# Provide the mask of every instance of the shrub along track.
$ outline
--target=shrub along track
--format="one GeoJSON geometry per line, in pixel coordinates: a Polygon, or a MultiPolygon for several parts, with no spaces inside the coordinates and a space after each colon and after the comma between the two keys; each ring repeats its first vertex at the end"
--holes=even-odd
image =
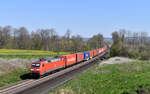
{"type": "Polygon", "coordinates": [[[96,56],[96,57],[89,60],[73,66],[60,71],[55,73],[42,78],[33,80],[33,79],[23,81],[19,83],[17,83],[13,85],[11,85],[7,87],[0,89],[0,94],[44,94],[52,90],[68,81],[85,71],[89,68],[97,64],[100,59],[102,59],[107,56],[109,51],[107,51],[101,54],[102,55],[96,56]]]}

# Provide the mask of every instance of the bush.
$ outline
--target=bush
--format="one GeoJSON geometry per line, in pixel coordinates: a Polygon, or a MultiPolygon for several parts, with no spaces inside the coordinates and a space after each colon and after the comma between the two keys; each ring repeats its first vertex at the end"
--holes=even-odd
{"type": "Polygon", "coordinates": [[[140,59],[143,60],[149,60],[150,58],[150,53],[149,55],[150,52],[148,51],[143,51],[141,54],[141,55],[140,59]]]}
{"type": "Polygon", "coordinates": [[[140,54],[136,51],[130,51],[132,52],[128,52],[128,57],[133,58],[139,58],[140,54]]]}
{"type": "Polygon", "coordinates": [[[118,56],[120,55],[120,51],[121,51],[119,44],[115,44],[117,45],[113,45],[111,49],[110,54],[111,57],[118,56]]]}
{"type": "MultiPolygon", "coordinates": [[[[120,44],[116,44],[114,45],[113,45],[111,50],[110,53],[111,58],[112,57],[117,56],[121,56],[133,58],[138,58],[142,55],[140,54],[138,49],[133,49],[129,46],[127,46],[123,45],[122,48],[120,44]]],[[[148,58],[147,56],[146,58],[148,58]]]]}

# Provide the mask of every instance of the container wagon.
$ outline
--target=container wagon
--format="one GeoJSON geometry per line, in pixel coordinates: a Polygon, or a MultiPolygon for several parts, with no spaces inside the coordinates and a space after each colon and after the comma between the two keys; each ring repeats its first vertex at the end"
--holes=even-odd
{"type": "Polygon", "coordinates": [[[76,57],[77,63],[83,61],[84,59],[84,53],[82,52],[78,53],[76,53],[76,57]]]}
{"type": "Polygon", "coordinates": [[[94,56],[98,55],[97,54],[97,51],[95,49],[94,51],[94,56]]]}
{"type": "Polygon", "coordinates": [[[72,54],[68,55],[60,56],[64,61],[65,62],[65,66],[69,66],[75,64],[77,61],[76,54],[72,54]]]}
{"type": "Polygon", "coordinates": [[[94,54],[94,51],[93,50],[89,51],[90,53],[90,58],[93,58],[94,54]]]}
{"type": "Polygon", "coordinates": [[[103,52],[101,47],[100,49],[99,47],[98,52],[100,54],[103,52]]]}
{"type": "Polygon", "coordinates": [[[75,64],[84,60],[88,60],[90,58],[94,57],[99,54],[100,54],[105,51],[107,50],[107,46],[103,46],[105,47],[101,48],[87,52],[82,52],[74,54],[60,56],[56,58],[53,58],[41,59],[35,62],[32,62],[30,72],[31,70],[32,75],[38,75],[40,76],[53,71],[58,70],[58,69],[67,67],[71,65],[75,64]]]}
{"type": "Polygon", "coordinates": [[[88,60],[90,57],[90,52],[84,52],[84,60],[88,60]]]}

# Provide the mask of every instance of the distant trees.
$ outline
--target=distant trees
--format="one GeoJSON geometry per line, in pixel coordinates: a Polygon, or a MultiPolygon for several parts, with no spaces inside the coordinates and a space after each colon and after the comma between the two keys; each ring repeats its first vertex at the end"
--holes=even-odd
{"type": "Polygon", "coordinates": [[[32,45],[31,49],[39,50],[42,49],[42,42],[41,37],[39,33],[40,32],[36,32],[32,31],[31,34],[32,45]]]}
{"type": "Polygon", "coordinates": [[[149,59],[150,59],[150,45],[149,47],[150,43],[150,39],[149,41],[147,32],[133,32],[127,31],[123,29],[119,30],[121,31],[116,32],[116,31],[112,33],[113,44],[111,52],[112,57],[113,56],[118,56],[118,55],[131,57],[134,58],[149,59]]]}
{"type": "Polygon", "coordinates": [[[64,36],[59,36],[55,30],[53,29],[39,29],[35,31],[29,32],[25,27],[17,28],[12,28],[11,26],[8,26],[4,27],[0,27],[0,50],[1,48],[10,49],[27,49],[40,50],[53,51],[60,52],[58,51],[63,51],[78,52],[87,50],[94,49],[101,47],[104,45],[104,40],[102,35],[100,34],[95,35],[87,41],[84,41],[82,37],[79,35],[77,35],[71,36],[71,31],[68,29],[65,34],[64,36]]]}
{"type": "Polygon", "coordinates": [[[7,47],[5,48],[9,48],[10,43],[11,41],[10,42],[11,38],[11,34],[10,30],[11,32],[11,27],[9,26],[7,26],[3,28],[1,26],[0,29],[0,48],[7,47]]]}
{"type": "Polygon", "coordinates": [[[72,38],[71,38],[73,43],[72,48],[73,51],[76,52],[80,51],[84,51],[84,43],[83,38],[79,35],[75,35],[77,36],[72,36],[72,38]]]}
{"type": "Polygon", "coordinates": [[[30,37],[29,33],[25,27],[20,27],[22,28],[16,29],[16,42],[18,47],[16,48],[23,49],[30,49],[30,44],[31,46],[30,41],[30,37]]]}
{"type": "Polygon", "coordinates": [[[100,34],[95,35],[91,38],[88,40],[88,45],[90,45],[91,49],[96,49],[102,47],[104,44],[104,40],[103,35],[99,33],[100,34]]]}
{"type": "Polygon", "coordinates": [[[116,31],[112,33],[112,37],[114,44],[118,44],[121,40],[119,36],[118,31],[117,33],[116,31]]]}

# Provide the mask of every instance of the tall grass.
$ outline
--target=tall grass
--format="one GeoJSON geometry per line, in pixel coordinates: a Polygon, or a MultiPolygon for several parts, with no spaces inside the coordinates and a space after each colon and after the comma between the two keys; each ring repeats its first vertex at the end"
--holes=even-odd
{"type": "Polygon", "coordinates": [[[0,87],[8,85],[22,80],[21,77],[23,75],[29,73],[29,70],[27,69],[17,69],[19,70],[14,70],[10,72],[6,73],[2,75],[0,75],[0,87]]]}
{"type": "Polygon", "coordinates": [[[138,91],[139,87],[142,87],[143,91],[147,93],[145,94],[149,94],[150,92],[150,62],[146,61],[136,61],[136,62],[120,64],[108,65],[101,67],[97,66],[89,70],[82,75],[76,78],[60,87],[56,89],[52,92],[50,94],[60,94],[63,92],[67,92],[63,94],[137,94],[137,89],[138,91]]]}

